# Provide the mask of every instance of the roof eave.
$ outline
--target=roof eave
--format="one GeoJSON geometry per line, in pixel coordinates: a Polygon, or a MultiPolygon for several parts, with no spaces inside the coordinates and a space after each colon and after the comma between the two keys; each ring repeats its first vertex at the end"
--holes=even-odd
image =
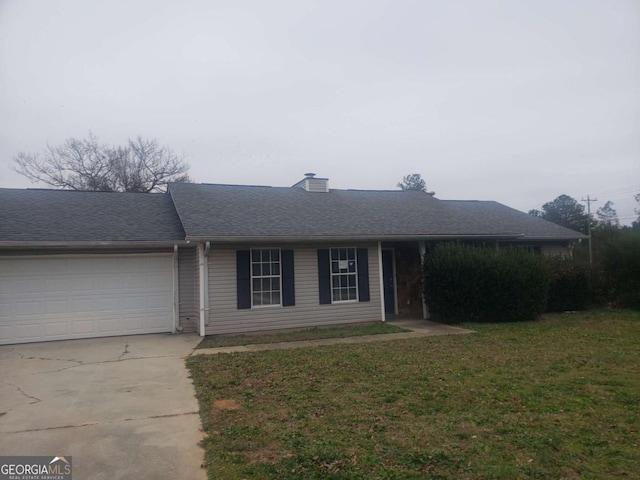
{"type": "Polygon", "coordinates": [[[233,243],[270,242],[280,241],[281,242],[316,242],[339,241],[381,241],[424,240],[454,240],[458,239],[491,240],[517,240],[522,239],[522,234],[495,234],[491,235],[481,234],[460,234],[456,235],[448,234],[405,234],[391,235],[388,234],[384,235],[310,235],[306,236],[282,235],[263,235],[259,236],[253,235],[240,236],[208,235],[189,235],[186,237],[187,241],[196,242],[203,242],[207,241],[223,243],[233,243]]]}
{"type": "Polygon", "coordinates": [[[72,249],[79,248],[129,248],[133,247],[142,248],[154,248],[171,247],[175,245],[187,245],[189,242],[185,240],[167,240],[165,241],[0,241],[0,248],[68,248],[72,249]]]}
{"type": "Polygon", "coordinates": [[[572,241],[585,240],[589,237],[585,235],[576,235],[574,236],[523,236],[520,240],[527,241],[572,241]]]}

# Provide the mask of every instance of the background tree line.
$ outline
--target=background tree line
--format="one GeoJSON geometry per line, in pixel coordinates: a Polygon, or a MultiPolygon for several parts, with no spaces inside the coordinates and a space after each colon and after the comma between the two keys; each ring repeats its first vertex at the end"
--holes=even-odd
{"type": "Polygon", "coordinates": [[[552,201],[544,204],[540,210],[536,209],[529,210],[529,214],[539,217],[565,227],[587,234],[590,223],[592,230],[604,231],[605,230],[640,230],[640,192],[634,196],[638,206],[636,209],[637,219],[633,221],[631,227],[621,226],[613,201],[606,201],[603,206],[597,209],[594,215],[589,216],[584,206],[575,199],[565,194],[559,196],[552,201]]]}
{"type": "Polygon", "coordinates": [[[561,195],[554,200],[544,204],[540,210],[530,210],[530,214],[586,234],[591,225],[593,262],[590,261],[588,242],[581,242],[573,248],[573,265],[561,265],[563,271],[571,271],[576,279],[582,275],[576,269],[582,268],[589,276],[589,295],[591,304],[600,305],[604,304],[640,308],[640,192],[634,196],[638,206],[635,211],[638,216],[629,227],[621,225],[613,202],[608,201],[591,216],[585,211],[585,207],[575,199],[567,195],[561,195]]]}

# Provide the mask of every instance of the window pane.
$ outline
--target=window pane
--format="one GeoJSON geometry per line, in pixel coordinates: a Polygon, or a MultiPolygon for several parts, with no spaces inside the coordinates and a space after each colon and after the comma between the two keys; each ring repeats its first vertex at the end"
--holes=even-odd
{"type": "Polygon", "coordinates": [[[348,291],[348,298],[349,300],[353,300],[357,299],[356,290],[355,288],[349,288],[348,291]]]}
{"type": "Polygon", "coordinates": [[[339,259],[342,260],[347,260],[347,254],[346,249],[340,249],[339,252],[339,259]]]}
{"type": "Polygon", "coordinates": [[[279,263],[280,257],[280,253],[278,249],[275,249],[271,250],[271,261],[278,261],[279,263]]]}
{"type": "Polygon", "coordinates": [[[347,287],[348,285],[348,276],[345,275],[340,277],[340,286],[343,287],[347,287]]]}
{"type": "Polygon", "coordinates": [[[280,293],[278,292],[274,292],[276,293],[272,293],[271,302],[274,305],[278,305],[281,303],[280,300],[280,293]]]}
{"type": "Polygon", "coordinates": [[[269,293],[262,293],[262,305],[271,305],[271,294],[269,293]]]}
{"type": "Polygon", "coordinates": [[[253,296],[253,304],[254,306],[258,306],[262,305],[261,300],[261,293],[254,293],[253,296]]]}
{"type": "Polygon", "coordinates": [[[331,259],[334,260],[338,260],[338,249],[331,249],[331,259]]]}
{"type": "Polygon", "coordinates": [[[279,277],[275,277],[277,278],[272,278],[271,281],[270,289],[273,291],[279,291],[280,289],[280,281],[279,277]]]}
{"type": "Polygon", "coordinates": [[[260,276],[262,275],[261,264],[253,264],[253,276],[260,276]]]}
{"type": "Polygon", "coordinates": [[[337,262],[333,262],[331,263],[332,273],[338,273],[339,271],[339,263],[337,262]]]}
{"type": "Polygon", "coordinates": [[[256,279],[254,278],[252,282],[253,287],[253,291],[256,292],[261,290],[261,284],[260,279],[256,279]]]}
{"type": "Polygon", "coordinates": [[[348,278],[348,286],[351,287],[355,287],[356,279],[355,275],[349,275],[348,278]]]}
{"type": "Polygon", "coordinates": [[[260,251],[258,250],[252,250],[251,253],[251,258],[254,263],[260,262],[260,251]]]}
{"type": "Polygon", "coordinates": [[[279,263],[271,263],[271,274],[274,275],[280,275],[280,267],[279,263]]]}
{"type": "Polygon", "coordinates": [[[264,292],[268,292],[270,289],[270,279],[266,278],[262,278],[264,279],[261,279],[261,291],[264,292]]]}

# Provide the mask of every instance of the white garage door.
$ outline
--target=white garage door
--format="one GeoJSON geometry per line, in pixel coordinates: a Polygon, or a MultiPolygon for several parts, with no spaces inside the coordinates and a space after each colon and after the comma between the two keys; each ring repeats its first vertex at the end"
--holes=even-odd
{"type": "Polygon", "coordinates": [[[171,255],[87,255],[75,256],[0,257],[0,344],[150,333],[170,332],[172,328],[173,310],[173,264],[171,255]]]}

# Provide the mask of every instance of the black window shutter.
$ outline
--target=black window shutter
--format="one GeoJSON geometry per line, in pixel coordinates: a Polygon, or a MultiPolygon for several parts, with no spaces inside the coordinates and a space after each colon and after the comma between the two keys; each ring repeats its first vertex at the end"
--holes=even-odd
{"type": "Polygon", "coordinates": [[[283,307],[295,305],[295,291],[294,268],[294,250],[281,250],[282,284],[282,303],[283,307]]]}
{"type": "Polygon", "coordinates": [[[251,309],[251,254],[250,250],[239,250],[236,252],[237,280],[237,309],[251,309]]]}
{"type": "Polygon", "coordinates": [[[329,259],[329,249],[320,249],[317,251],[318,261],[318,274],[319,296],[319,304],[332,304],[331,287],[330,262],[329,259]]]}
{"type": "Polygon", "coordinates": [[[368,258],[368,249],[364,248],[357,248],[357,258],[358,294],[360,302],[366,302],[370,301],[369,279],[368,258]]]}

